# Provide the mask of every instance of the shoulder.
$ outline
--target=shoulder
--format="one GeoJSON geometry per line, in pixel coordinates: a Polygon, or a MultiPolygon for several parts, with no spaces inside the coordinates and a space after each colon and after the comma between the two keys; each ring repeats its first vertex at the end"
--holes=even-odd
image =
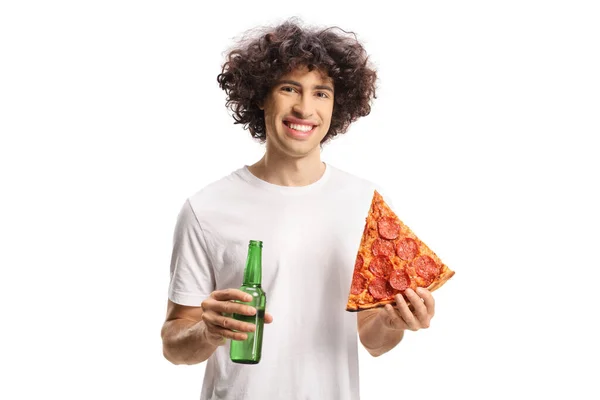
{"type": "Polygon", "coordinates": [[[183,204],[181,213],[190,216],[194,215],[197,217],[201,214],[209,213],[213,210],[222,208],[223,204],[228,199],[234,198],[243,193],[245,182],[241,173],[244,168],[240,168],[223,177],[208,183],[203,187],[190,194],[185,200],[183,204]]]}
{"type": "Polygon", "coordinates": [[[374,191],[379,192],[383,197],[385,199],[391,202],[389,195],[388,190],[382,186],[379,182],[370,178],[360,175],[360,173],[351,173],[334,166],[328,165],[331,169],[332,177],[337,187],[345,192],[349,191],[356,194],[362,193],[366,193],[372,197],[374,191]]]}
{"type": "Polygon", "coordinates": [[[364,177],[359,175],[355,173],[351,173],[336,166],[327,163],[327,167],[332,171],[330,171],[333,178],[339,181],[349,182],[357,184],[368,185],[373,183],[364,177]]]}
{"type": "Polygon", "coordinates": [[[369,190],[367,191],[377,190],[381,189],[380,185],[376,182],[359,174],[355,173],[351,173],[329,164],[327,166],[331,169],[332,179],[335,183],[341,186],[352,188],[359,190],[369,190]]]}
{"type": "Polygon", "coordinates": [[[243,178],[243,168],[240,168],[223,177],[209,183],[189,196],[188,199],[192,206],[207,206],[213,203],[218,202],[223,198],[245,189],[242,187],[245,182],[243,178]]]}

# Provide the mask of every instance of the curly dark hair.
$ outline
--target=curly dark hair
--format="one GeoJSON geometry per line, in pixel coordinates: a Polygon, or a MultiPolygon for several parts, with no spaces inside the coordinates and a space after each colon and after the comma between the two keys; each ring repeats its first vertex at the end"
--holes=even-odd
{"type": "Polygon", "coordinates": [[[231,109],[236,124],[243,124],[245,129],[249,130],[252,136],[262,142],[266,140],[264,113],[260,108],[273,85],[283,75],[298,67],[306,67],[311,71],[315,69],[322,71],[333,79],[335,94],[334,106],[330,128],[321,143],[325,143],[337,135],[345,133],[352,122],[371,113],[371,100],[376,97],[376,87],[377,73],[370,63],[366,52],[354,33],[347,32],[338,27],[320,28],[302,28],[294,17],[276,26],[249,31],[236,47],[230,50],[222,67],[222,71],[217,78],[219,85],[227,94],[226,106],[231,109]]]}

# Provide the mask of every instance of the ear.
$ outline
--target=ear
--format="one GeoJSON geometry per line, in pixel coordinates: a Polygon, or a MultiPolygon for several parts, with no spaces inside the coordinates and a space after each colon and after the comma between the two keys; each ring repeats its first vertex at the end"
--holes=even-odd
{"type": "Polygon", "coordinates": [[[264,111],[267,103],[269,100],[269,93],[265,94],[267,95],[260,96],[256,96],[253,100],[254,102],[260,110],[264,111]]]}

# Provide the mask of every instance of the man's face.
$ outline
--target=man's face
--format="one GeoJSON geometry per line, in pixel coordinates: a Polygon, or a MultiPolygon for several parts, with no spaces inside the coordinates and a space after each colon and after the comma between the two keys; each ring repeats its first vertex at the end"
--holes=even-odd
{"type": "Polygon", "coordinates": [[[275,84],[269,93],[262,108],[264,111],[267,141],[268,146],[288,157],[297,158],[303,157],[315,151],[319,151],[321,141],[327,133],[331,123],[334,101],[334,88],[332,79],[317,70],[309,71],[305,66],[282,76],[275,84]]]}

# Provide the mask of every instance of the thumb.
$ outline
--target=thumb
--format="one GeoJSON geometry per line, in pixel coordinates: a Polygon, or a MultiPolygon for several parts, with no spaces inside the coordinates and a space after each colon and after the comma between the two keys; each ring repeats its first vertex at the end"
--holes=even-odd
{"type": "Polygon", "coordinates": [[[265,323],[269,324],[273,322],[273,316],[269,313],[266,312],[265,314],[265,318],[264,319],[265,323]]]}

